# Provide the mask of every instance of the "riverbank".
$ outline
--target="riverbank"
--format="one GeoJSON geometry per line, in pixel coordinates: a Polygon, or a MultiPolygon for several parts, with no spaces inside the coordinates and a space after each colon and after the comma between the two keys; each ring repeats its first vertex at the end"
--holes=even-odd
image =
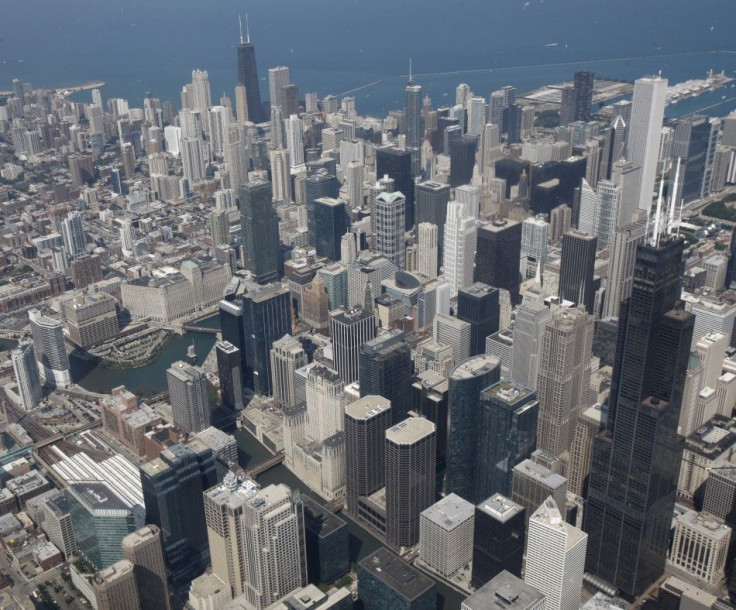
{"type": "Polygon", "coordinates": [[[166,346],[174,337],[174,333],[170,330],[153,328],[141,331],[133,335],[110,342],[90,351],[91,355],[99,358],[99,365],[103,368],[125,370],[139,368],[153,363],[161,353],[166,346]]]}

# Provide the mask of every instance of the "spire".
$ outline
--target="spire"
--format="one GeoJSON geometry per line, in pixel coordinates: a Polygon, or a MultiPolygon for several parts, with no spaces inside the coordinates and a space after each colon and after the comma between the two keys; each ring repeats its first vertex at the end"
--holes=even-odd
{"type": "Polygon", "coordinates": [[[409,84],[413,84],[412,65],[412,59],[410,56],[409,63],[409,78],[408,82],[409,84]]]}
{"type": "Polygon", "coordinates": [[[248,15],[246,12],[246,42],[249,43],[251,42],[250,37],[249,23],[248,19],[248,15]]]}
{"type": "Polygon", "coordinates": [[[675,212],[677,207],[677,203],[676,199],[678,194],[680,171],[681,157],[678,157],[673,189],[670,195],[669,201],[668,212],[667,233],[671,235],[674,223],[675,212]]]}
{"type": "Polygon", "coordinates": [[[663,178],[660,181],[659,195],[658,195],[656,211],[651,245],[654,247],[658,246],[659,239],[661,226],[662,208],[663,184],[663,178]]]}
{"type": "Polygon", "coordinates": [[[239,17],[239,31],[240,37],[239,35],[240,41],[241,46],[244,42],[243,37],[242,20],[240,14],[239,17]]]}

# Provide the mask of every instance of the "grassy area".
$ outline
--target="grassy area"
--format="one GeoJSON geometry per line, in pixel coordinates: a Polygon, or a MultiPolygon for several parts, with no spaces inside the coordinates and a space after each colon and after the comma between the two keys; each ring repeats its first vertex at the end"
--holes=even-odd
{"type": "Polygon", "coordinates": [[[545,128],[554,128],[560,126],[560,115],[558,111],[552,110],[546,110],[539,113],[535,121],[535,126],[545,128]]]}

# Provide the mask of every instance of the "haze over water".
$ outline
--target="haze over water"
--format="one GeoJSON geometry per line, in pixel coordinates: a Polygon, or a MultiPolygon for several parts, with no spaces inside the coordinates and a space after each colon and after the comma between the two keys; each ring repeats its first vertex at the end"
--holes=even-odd
{"type": "MultiPolygon", "coordinates": [[[[732,0],[619,0],[614,3],[601,0],[356,0],[254,0],[249,2],[228,0],[5,0],[0,28],[0,89],[9,89],[14,76],[40,87],[62,87],[98,79],[106,81],[103,97],[127,97],[133,105],[140,105],[145,92],[180,103],[180,90],[195,68],[209,70],[214,104],[225,91],[232,99],[236,78],[235,46],[238,40],[238,14],[248,13],[262,81],[261,95],[267,98],[267,68],[287,64],[301,92],[317,91],[320,96],[354,91],[359,113],[380,115],[403,104],[403,88],[411,55],[417,79],[436,106],[454,102],[454,88],[465,81],[481,96],[508,83],[523,92],[541,85],[570,79],[574,70],[587,68],[607,77],[631,79],[659,71],[672,82],[703,77],[709,68],[733,74],[736,69],[736,12],[732,0]]],[[[729,87],[671,107],[670,114],[680,114],[718,103],[710,112],[721,115],[736,107],[736,90],[729,87]]],[[[76,99],[89,100],[89,92],[76,99]]]]}

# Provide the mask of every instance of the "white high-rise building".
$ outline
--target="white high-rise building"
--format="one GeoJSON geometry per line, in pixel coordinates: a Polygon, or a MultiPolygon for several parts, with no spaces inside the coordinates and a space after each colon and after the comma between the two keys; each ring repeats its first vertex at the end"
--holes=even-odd
{"type": "Polygon", "coordinates": [[[242,130],[235,123],[231,123],[228,128],[226,140],[223,145],[223,158],[230,172],[230,180],[231,188],[239,192],[239,187],[248,180],[248,154],[245,140],[242,134],[242,130]]]}
{"type": "Polygon", "coordinates": [[[418,271],[430,278],[436,278],[438,269],[438,227],[434,224],[428,222],[418,223],[418,271]]]}
{"type": "MultiPolygon", "coordinates": [[[[209,77],[207,71],[197,70],[192,71],[192,93],[193,95],[191,109],[199,111],[202,117],[206,117],[207,111],[212,104],[209,77]]],[[[202,127],[205,133],[209,134],[209,126],[208,121],[204,120],[202,127]]]]}
{"type": "Polygon", "coordinates": [[[282,108],[282,88],[290,83],[289,68],[285,66],[280,66],[272,68],[268,70],[270,101],[272,107],[277,106],[282,108]]]}
{"type": "Polygon", "coordinates": [[[451,296],[455,296],[459,290],[473,283],[473,269],[477,236],[477,231],[475,221],[468,213],[464,204],[452,201],[448,205],[444,234],[443,253],[443,272],[445,279],[450,283],[451,296]]]}
{"type": "Polygon", "coordinates": [[[453,355],[454,361],[457,365],[470,356],[471,346],[471,336],[472,328],[470,323],[464,321],[446,314],[437,312],[433,322],[433,337],[436,342],[441,344],[450,345],[453,349],[453,355]]]}
{"type": "Polygon", "coordinates": [[[135,254],[136,230],[131,219],[127,218],[122,220],[122,225],[119,232],[121,241],[121,246],[124,256],[131,256],[135,254]]]}
{"type": "Polygon", "coordinates": [[[460,186],[455,189],[455,200],[460,203],[464,204],[469,215],[476,219],[478,219],[480,211],[480,187],[465,184],[460,186]]]}
{"type": "Polygon", "coordinates": [[[667,79],[657,76],[640,78],[635,81],[630,122],[627,137],[626,158],[640,169],[638,184],[638,209],[647,212],[650,208],[653,200],[662,125],[664,116],[668,83],[667,79]]]}
{"type": "Polygon", "coordinates": [[[231,597],[245,596],[246,601],[259,610],[263,610],[291,592],[306,585],[306,560],[302,501],[299,493],[282,484],[268,486],[260,490],[252,481],[239,479],[232,473],[228,473],[222,483],[204,493],[204,501],[207,530],[213,572],[229,589],[231,597]]]}
{"type": "Polygon", "coordinates": [[[204,372],[200,367],[191,365],[181,361],[173,362],[167,373],[167,382],[174,423],[188,432],[193,433],[201,431],[210,426],[210,411],[209,396],[207,386],[207,379],[204,372]]]}
{"type": "Polygon", "coordinates": [[[212,153],[216,155],[222,155],[224,150],[225,144],[229,136],[228,132],[231,118],[231,113],[230,109],[223,106],[214,106],[208,109],[209,131],[212,153]]]}
{"type": "Polygon", "coordinates": [[[345,179],[347,191],[347,197],[349,202],[352,207],[362,207],[363,203],[363,198],[364,176],[365,168],[363,163],[358,161],[351,161],[345,165],[345,179]]]}
{"type": "Polygon", "coordinates": [[[521,249],[521,270],[523,277],[528,279],[535,276],[538,269],[540,277],[546,264],[548,247],[549,225],[542,216],[526,218],[522,224],[521,249]]]}
{"type": "Polygon", "coordinates": [[[691,311],[695,316],[695,321],[691,346],[691,350],[701,338],[710,332],[717,331],[731,338],[736,318],[736,305],[730,304],[706,297],[702,297],[699,302],[692,304],[691,311]]]}
{"type": "Polygon", "coordinates": [[[598,196],[595,189],[591,187],[584,178],[581,187],[578,226],[580,230],[590,234],[595,234],[596,213],[598,206],[598,196]]]}
{"type": "Polygon", "coordinates": [[[621,196],[621,189],[614,182],[607,180],[600,180],[597,186],[597,194],[598,204],[594,229],[594,233],[598,238],[597,246],[599,250],[609,249],[611,247],[615,230],[618,225],[618,218],[620,210],[621,196]]]}
{"type": "Polygon", "coordinates": [[[486,110],[485,99],[482,97],[473,97],[467,100],[467,109],[468,117],[467,134],[474,135],[480,136],[486,123],[486,110]]]}
{"type": "Polygon", "coordinates": [[[643,242],[646,226],[644,222],[630,224],[615,230],[610,248],[609,261],[609,273],[606,288],[606,296],[602,319],[618,318],[620,306],[623,301],[630,297],[633,285],[633,278],[637,246],[643,242]]]}
{"type": "Polygon", "coordinates": [[[290,173],[290,159],[288,150],[284,149],[272,150],[269,153],[271,167],[273,191],[273,201],[278,201],[288,203],[292,201],[290,173]]]}
{"type": "Polygon", "coordinates": [[[452,492],[422,512],[420,516],[419,539],[421,560],[446,578],[451,579],[473,559],[473,538],[475,506],[452,492]]]}
{"type": "Polygon", "coordinates": [[[38,366],[38,370],[42,380],[51,386],[63,388],[68,387],[71,383],[70,365],[65,346],[63,327],[59,321],[46,316],[35,308],[28,311],[28,315],[33,338],[33,344],[35,356],[38,366]]]}
{"type": "Polygon", "coordinates": [[[376,198],[374,206],[375,220],[375,250],[384,256],[400,269],[405,269],[405,248],[404,244],[406,200],[403,194],[399,191],[391,193],[382,192],[376,198]]]}
{"type": "Polygon", "coordinates": [[[537,289],[530,289],[524,294],[522,302],[517,311],[513,334],[513,348],[510,370],[511,379],[518,384],[536,390],[542,341],[547,324],[553,315],[550,308],[545,305],[543,293],[537,289]]]}
{"type": "Polygon", "coordinates": [[[345,384],[338,372],[322,365],[318,365],[309,370],[307,378],[306,391],[307,423],[305,431],[307,436],[312,440],[321,443],[335,434],[342,431],[344,426],[344,411],[347,401],[344,389],[345,384]]]}
{"type": "Polygon", "coordinates": [[[284,120],[284,126],[286,134],[286,143],[292,168],[303,165],[305,161],[303,139],[303,129],[301,119],[296,115],[291,115],[289,118],[284,120]]]}
{"type": "Polygon", "coordinates": [[[167,125],[164,129],[164,138],[166,146],[166,151],[175,156],[179,156],[180,152],[180,142],[182,135],[181,127],[167,125]]]}
{"type": "Polygon", "coordinates": [[[693,510],[689,510],[683,514],[677,515],[674,520],[674,535],[672,545],[667,560],[668,567],[680,570],[699,581],[708,585],[717,585],[724,580],[729,545],[731,537],[731,528],[706,513],[699,513],[693,510]]]}
{"type": "Polygon", "coordinates": [[[534,587],[546,596],[545,610],[577,610],[580,606],[586,550],[588,537],[586,533],[564,521],[554,499],[550,496],[532,515],[529,522],[526,558],[525,582],[534,587]]]}
{"type": "Polygon", "coordinates": [[[23,409],[29,411],[33,409],[43,399],[42,390],[33,344],[30,340],[19,343],[18,347],[11,352],[11,359],[17,384],[17,388],[23,409]]]}
{"type": "Polygon", "coordinates": [[[287,407],[292,407],[296,406],[298,399],[296,390],[295,377],[296,370],[307,365],[307,356],[299,341],[288,334],[274,342],[270,351],[273,396],[277,404],[282,404],[287,407]]]}

